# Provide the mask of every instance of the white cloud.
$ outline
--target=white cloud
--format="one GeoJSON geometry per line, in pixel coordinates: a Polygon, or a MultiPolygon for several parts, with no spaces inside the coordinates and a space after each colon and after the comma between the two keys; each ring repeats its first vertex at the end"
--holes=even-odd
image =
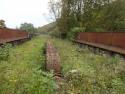
{"type": "Polygon", "coordinates": [[[0,0],[0,19],[4,19],[6,22],[7,26],[13,28],[20,25],[20,24],[24,22],[28,22],[32,23],[36,26],[41,26],[50,22],[47,20],[48,16],[43,14],[47,14],[49,13],[48,6],[48,1],[50,0],[0,0]]]}

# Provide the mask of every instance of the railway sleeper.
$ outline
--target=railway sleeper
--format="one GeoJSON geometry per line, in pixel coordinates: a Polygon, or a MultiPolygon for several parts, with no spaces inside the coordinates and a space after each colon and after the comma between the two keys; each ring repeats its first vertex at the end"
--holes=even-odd
{"type": "Polygon", "coordinates": [[[45,69],[48,71],[53,71],[54,73],[54,78],[56,82],[57,87],[56,88],[56,94],[60,94],[61,87],[61,83],[65,81],[64,80],[62,77],[61,68],[60,62],[59,55],[57,51],[53,45],[49,42],[47,42],[46,51],[46,58],[45,69]]]}
{"type": "Polygon", "coordinates": [[[49,71],[53,70],[54,74],[54,76],[58,76],[61,77],[61,67],[60,62],[59,55],[57,51],[53,45],[49,42],[48,41],[46,48],[46,65],[45,63],[46,67],[46,70],[49,71]]]}

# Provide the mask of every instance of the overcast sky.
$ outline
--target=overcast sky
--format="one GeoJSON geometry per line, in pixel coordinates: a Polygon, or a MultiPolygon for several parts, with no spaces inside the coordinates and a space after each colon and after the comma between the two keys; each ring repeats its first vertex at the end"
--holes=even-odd
{"type": "Polygon", "coordinates": [[[7,27],[11,28],[15,28],[17,26],[19,27],[21,23],[26,22],[33,23],[36,27],[44,25],[50,22],[50,16],[46,15],[49,13],[48,6],[48,1],[50,0],[0,0],[0,19],[2,19],[6,21],[6,23],[7,27]]]}

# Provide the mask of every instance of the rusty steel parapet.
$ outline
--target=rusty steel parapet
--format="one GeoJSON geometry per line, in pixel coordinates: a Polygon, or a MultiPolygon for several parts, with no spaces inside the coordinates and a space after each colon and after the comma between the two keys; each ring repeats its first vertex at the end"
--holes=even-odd
{"type": "Polygon", "coordinates": [[[29,38],[29,34],[26,32],[22,30],[15,29],[1,28],[0,29],[0,44],[5,44],[3,43],[11,42],[15,41],[29,38]]]}
{"type": "Polygon", "coordinates": [[[76,40],[84,41],[94,43],[98,43],[110,46],[118,47],[124,49],[125,49],[125,32],[81,32],[81,34],[80,32],[76,38],[76,40]]]}
{"type": "Polygon", "coordinates": [[[115,52],[122,54],[125,54],[125,32],[80,32],[80,34],[79,32],[75,40],[76,41],[80,42],[78,43],[82,42],[80,43],[84,42],[84,43],[86,42],[87,44],[91,44],[99,48],[101,47],[105,49],[109,49],[107,50],[115,52]]]}

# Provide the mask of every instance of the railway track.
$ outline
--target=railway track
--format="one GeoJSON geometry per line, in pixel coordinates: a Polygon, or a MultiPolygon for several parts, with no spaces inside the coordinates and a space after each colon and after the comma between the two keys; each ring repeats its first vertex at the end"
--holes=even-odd
{"type": "Polygon", "coordinates": [[[52,42],[47,42],[46,51],[46,70],[49,71],[53,71],[54,72],[54,76],[58,76],[61,77],[61,67],[60,62],[59,55],[57,51],[51,43],[52,42]]]}
{"type": "Polygon", "coordinates": [[[53,71],[54,72],[54,76],[57,86],[56,90],[56,94],[60,94],[61,87],[61,83],[65,80],[62,79],[61,68],[60,60],[59,55],[56,49],[49,40],[47,43],[46,50],[46,62],[45,67],[47,71],[53,71]]]}

